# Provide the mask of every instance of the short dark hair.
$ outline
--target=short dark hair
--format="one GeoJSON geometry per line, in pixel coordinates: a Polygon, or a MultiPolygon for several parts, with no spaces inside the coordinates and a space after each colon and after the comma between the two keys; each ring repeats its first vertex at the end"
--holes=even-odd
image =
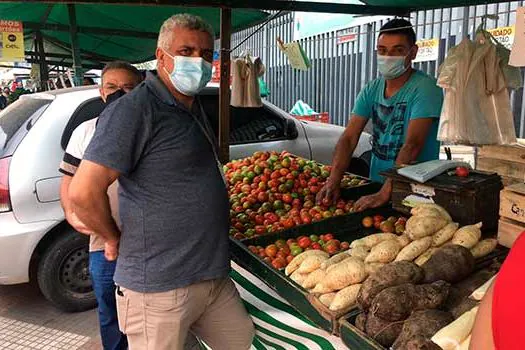
{"type": "Polygon", "coordinates": [[[136,77],[138,82],[142,81],[143,77],[143,76],[139,70],[134,66],[127,62],[123,61],[114,61],[106,64],[102,71],[101,76],[102,81],[105,74],[107,72],[111,70],[122,69],[127,71],[136,77]]]}
{"type": "Polygon", "coordinates": [[[390,21],[383,25],[380,29],[379,35],[386,34],[400,34],[405,36],[408,40],[411,45],[415,45],[416,41],[416,35],[411,23],[405,19],[397,18],[390,21]]]}

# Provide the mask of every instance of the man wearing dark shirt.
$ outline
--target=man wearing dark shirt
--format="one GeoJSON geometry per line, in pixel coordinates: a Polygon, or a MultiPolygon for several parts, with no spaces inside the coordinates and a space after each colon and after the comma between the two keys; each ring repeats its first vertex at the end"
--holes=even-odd
{"type": "Polygon", "coordinates": [[[106,240],[106,256],[118,257],[115,275],[117,305],[120,329],[127,335],[130,348],[143,350],[182,349],[188,332],[194,333],[214,349],[250,349],[254,331],[253,324],[242,303],[235,286],[228,276],[230,268],[228,246],[228,196],[217,155],[217,141],[195,95],[210,81],[213,52],[213,33],[211,27],[197,16],[177,14],[166,21],[160,31],[157,51],[158,75],[148,74],[146,81],[111,105],[103,112],[93,138],[70,186],[69,195],[78,218],[106,240]],[[111,217],[106,190],[115,179],[119,180],[119,204],[122,233],[111,217]]]}

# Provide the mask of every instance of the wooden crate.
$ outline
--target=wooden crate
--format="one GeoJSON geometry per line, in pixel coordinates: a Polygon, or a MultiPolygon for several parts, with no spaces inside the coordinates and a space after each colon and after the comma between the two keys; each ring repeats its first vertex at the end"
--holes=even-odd
{"type": "Polygon", "coordinates": [[[522,183],[525,178],[525,147],[517,146],[484,146],[478,148],[476,163],[476,169],[484,171],[495,172],[499,174],[502,178],[503,184],[506,186],[517,183],[522,183]]]}
{"type": "Polygon", "coordinates": [[[514,242],[518,237],[521,233],[525,231],[525,225],[515,221],[503,217],[499,219],[498,240],[499,244],[508,248],[511,248],[514,242]]]}
{"type": "Polygon", "coordinates": [[[500,207],[499,212],[500,216],[516,221],[523,223],[525,223],[525,184],[521,183],[505,187],[500,193],[500,207]]]}

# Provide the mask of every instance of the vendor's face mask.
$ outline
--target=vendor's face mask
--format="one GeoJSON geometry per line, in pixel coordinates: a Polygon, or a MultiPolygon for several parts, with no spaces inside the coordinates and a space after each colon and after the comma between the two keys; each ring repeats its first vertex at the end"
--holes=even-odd
{"type": "Polygon", "coordinates": [[[112,103],[118,99],[126,94],[125,90],[119,89],[114,92],[106,96],[105,104],[108,105],[112,103]]]}
{"type": "Polygon", "coordinates": [[[170,74],[164,66],[165,72],[169,75],[171,83],[172,83],[175,89],[184,95],[189,96],[194,96],[202,90],[211,79],[212,75],[212,64],[208,62],[201,57],[172,56],[166,52],[167,55],[173,59],[174,68],[170,74]]]}
{"type": "Polygon", "coordinates": [[[398,78],[400,76],[408,70],[408,66],[405,66],[406,56],[396,56],[378,55],[377,57],[378,69],[382,76],[387,80],[398,78]]]}

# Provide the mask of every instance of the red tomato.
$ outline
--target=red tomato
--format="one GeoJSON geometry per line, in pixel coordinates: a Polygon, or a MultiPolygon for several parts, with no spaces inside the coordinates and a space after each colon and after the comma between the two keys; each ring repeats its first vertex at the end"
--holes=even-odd
{"type": "Polygon", "coordinates": [[[305,249],[310,246],[312,242],[309,237],[302,237],[302,238],[298,240],[298,244],[301,248],[305,249]]]}
{"type": "Polygon", "coordinates": [[[279,170],[279,172],[281,176],[285,176],[289,174],[289,170],[287,168],[283,168],[279,170]]]}
{"type": "Polygon", "coordinates": [[[277,170],[273,172],[272,171],[270,178],[273,180],[275,180],[281,177],[281,175],[279,171],[277,170]]]}
{"type": "Polygon", "coordinates": [[[311,247],[315,250],[322,250],[322,248],[320,244],[316,242],[312,244],[311,247]]]}
{"type": "Polygon", "coordinates": [[[276,269],[279,269],[284,268],[287,264],[285,258],[281,257],[277,257],[271,262],[272,266],[276,269]]]}
{"type": "Polygon", "coordinates": [[[457,167],[456,170],[456,175],[459,177],[468,177],[469,175],[470,170],[466,167],[457,167]]]}
{"type": "Polygon", "coordinates": [[[276,245],[275,244],[271,244],[265,248],[265,252],[267,256],[272,257],[272,258],[275,257],[278,251],[278,249],[276,245]]]}
{"type": "Polygon", "coordinates": [[[315,194],[319,192],[319,187],[317,186],[310,186],[309,189],[312,194],[315,194]]]}
{"type": "Polygon", "coordinates": [[[282,221],[282,223],[285,229],[289,229],[295,226],[294,220],[291,218],[287,218],[282,221]]]}
{"type": "Polygon", "coordinates": [[[296,208],[300,208],[302,204],[300,199],[296,198],[297,199],[293,199],[292,204],[293,207],[296,208]]]}
{"type": "Polygon", "coordinates": [[[261,235],[265,234],[266,232],[266,226],[261,225],[257,225],[256,224],[255,229],[256,234],[261,235]]]}
{"type": "Polygon", "coordinates": [[[286,241],[286,242],[288,246],[292,245],[292,244],[297,242],[296,239],[291,238],[286,241]]]}
{"type": "Polygon", "coordinates": [[[291,204],[293,201],[293,197],[289,194],[284,194],[282,197],[283,202],[288,203],[286,204],[291,204]]]}

